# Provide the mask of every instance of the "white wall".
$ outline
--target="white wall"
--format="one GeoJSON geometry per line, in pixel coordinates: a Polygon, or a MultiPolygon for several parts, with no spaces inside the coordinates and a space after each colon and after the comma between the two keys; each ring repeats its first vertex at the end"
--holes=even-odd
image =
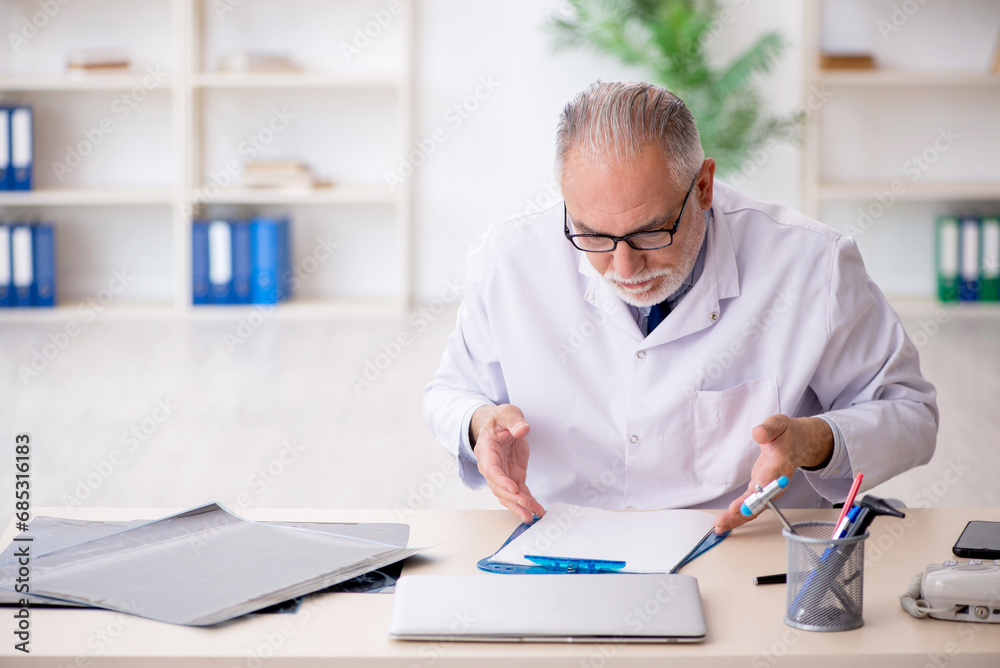
{"type": "MultiPolygon", "coordinates": [[[[574,95],[595,80],[637,79],[637,75],[609,57],[575,51],[553,54],[551,36],[542,27],[547,18],[565,9],[559,0],[514,0],[502,4],[449,0],[421,0],[418,13],[417,116],[415,135],[418,141],[442,127],[448,136],[414,175],[418,299],[436,298],[448,278],[465,276],[465,249],[489,224],[560,197],[553,175],[554,135],[560,110],[574,95]],[[450,107],[474,93],[481,77],[499,84],[457,128],[443,117],[450,107]]],[[[720,27],[712,46],[722,60],[764,31],[779,28],[792,44],[772,74],[762,79],[761,86],[777,111],[788,113],[801,102],[801,54],[798,37],[802,24],[800,3],[790,0],[771,0],[766,3],[732,0],[733,21],[720,27]]],[[[744,190],[754,196],[798,206],[799,196],[799,158],[796,146],[783,146],[779,151],[748,167],[744,190]]]]}

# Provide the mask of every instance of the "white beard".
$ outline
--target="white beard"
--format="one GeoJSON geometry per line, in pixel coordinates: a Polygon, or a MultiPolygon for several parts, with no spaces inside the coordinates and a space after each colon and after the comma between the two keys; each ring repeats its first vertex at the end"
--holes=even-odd
{"type": "Polygon", "coordinates": [[[639,283],[653,279],[653,285],[637,290],[630,290],[623,283],[627,281],[611,268],[602,275],[618,296],[631,305],[638,307],[649,307],[662,302],[681,287],[695,265],[705,236],[706,226],[703,213],[700,234],[692,234],[687,236],[681,248],[676,269],[645,270],[629,278],[628,283],[639,283]]]}

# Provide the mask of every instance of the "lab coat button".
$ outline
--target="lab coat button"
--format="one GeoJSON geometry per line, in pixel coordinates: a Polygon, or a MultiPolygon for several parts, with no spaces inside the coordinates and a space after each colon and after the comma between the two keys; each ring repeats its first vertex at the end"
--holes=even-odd
{"type": "Polygon", "coordinates": [[[714,312],[712,313],[711,313],[710,317],[713,322],[717,321],[719,316],[718,312],[714,312]]]}
{"type": "Polygon", "coordinates": [[[645,351],[639,351],[635,354],[638,359],[644,359],[646,355],[645,351]]]}
{"type": "Polygon", "coordinates": [[[594,300],[595,296],[593,292],[587,292],[585,295],[585,299],[588,301],[592,302],[594,300]]]}
{"type": "Polygon", "coordinates": [[[629,440],[633,444],[637,444],[639,440],[638,436],[636,435],[632,435],[629,440]]]}

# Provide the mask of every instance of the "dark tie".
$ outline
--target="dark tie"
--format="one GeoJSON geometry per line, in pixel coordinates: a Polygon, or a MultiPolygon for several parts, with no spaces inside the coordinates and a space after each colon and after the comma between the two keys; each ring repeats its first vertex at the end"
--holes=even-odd
{"type": "Polygon", "coordinates": [[[670,311],[669,307],[666,300],[651,307],[647,322],[647,334],[652,333],[657,326],[666,318],[670,311]]]}

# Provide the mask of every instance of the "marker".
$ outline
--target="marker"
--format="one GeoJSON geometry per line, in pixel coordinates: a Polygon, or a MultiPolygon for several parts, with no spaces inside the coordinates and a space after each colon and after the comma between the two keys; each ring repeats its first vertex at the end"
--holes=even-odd
{"type": "Polygon", "coordinates": [[[760,512],[766,507],[767,503],[789,484],[789,479],[785,476],[781,476],[762,489],[746,498],[744,502],[741,506],[741,513],[745,516],[750,517],[760,512]]]}
{"type": "Polygon", "coordinates": [[[839,537],[841,523],[844,521],[853,505],[861,484],[863,477],[863,473],[858,473],[851,487],[849,494],[846,499],[841,513],[838,518],[832,538],[835,539],[839,537]]]}

